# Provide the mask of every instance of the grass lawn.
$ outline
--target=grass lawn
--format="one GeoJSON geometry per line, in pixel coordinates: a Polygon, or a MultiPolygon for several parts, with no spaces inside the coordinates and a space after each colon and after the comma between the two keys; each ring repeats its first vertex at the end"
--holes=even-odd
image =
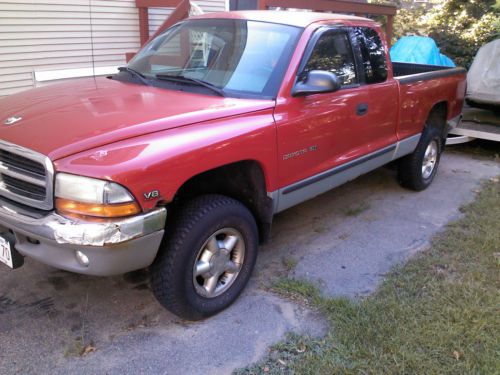
{"type": "Polygon", "coordinates": [[[330,322],[330,329],[324,338],[316,339],[292,335],[284,342],[273,347],[268,358],[253,367],[237,371],[238,374],[466,374],[500,374],[500,184],[496,178],[484,185],[475,202],[463,208],[464,218],[447,226],[445,231],[434,239],[431,249],[418,255],[405,265],[393,270],[375,294],[362,300],[332,299],[321,297],[315,286],[299,280],[283,279],[274,286],[276,292],[291,298],[303,301],[322,310],[330,322]]]}

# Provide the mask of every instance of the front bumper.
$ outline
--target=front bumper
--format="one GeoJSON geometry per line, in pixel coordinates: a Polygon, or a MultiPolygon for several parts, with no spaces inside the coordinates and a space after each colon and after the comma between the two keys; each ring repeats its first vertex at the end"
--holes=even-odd
{"type": "Polygon", "coordinates": [[[15,248],[19,253],[60,269],[83,274],[106,276],[120,274],[146,267],[152,263],[160,246],[163,236],[167,212],[165,208],[159,208],[147,213],[117,220],[94,222],[63,217],[53,212],[43,215],[29,211],[11,203],[0,200],[0,233],[12,232],[15,237],[15,248]],[[88,265],[83,264],[78,260],[76,254],[78,250],[88,258],[88,265]]]}

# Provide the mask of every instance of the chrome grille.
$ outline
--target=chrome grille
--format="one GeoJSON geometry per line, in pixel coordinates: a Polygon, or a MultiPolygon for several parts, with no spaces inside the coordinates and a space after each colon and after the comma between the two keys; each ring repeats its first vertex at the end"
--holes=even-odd
{"type": "Polygon", "coordinates": [[[44,165],[40,163],[22,156],[9,152],[5,150],[0,150],[0,163],[1,163],[10,167],[32,173],[40,177],[45,177],[46,173],[44,165]]]}
{"type": "Polygon", "coordinates": [[[53,167],[51,162],[46,156],[25,148],[4,141],[0,141],[0,195],[12,200],[37,208],[48,210],[53,209],[53,167]]]}

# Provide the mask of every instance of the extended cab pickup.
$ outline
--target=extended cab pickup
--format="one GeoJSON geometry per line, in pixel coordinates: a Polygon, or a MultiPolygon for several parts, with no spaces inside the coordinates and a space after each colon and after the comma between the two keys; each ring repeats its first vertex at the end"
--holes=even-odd
{"type": "Polygon", "coordinates": [[[199,319],[216,313],[232,303],[247,283],[255,263],[259,244],[268,238],[273,215],[397,159],[400,183],[414,190],[424,190],[434,179],[449,127],[459,121],[465,90],[466,70],[391,63],[379,26],[369,19],[333,14],[259,11],[214,13],[180,22],[148,43],[125,68],[113,76],[62,83],[16,94],[0,100],[0,261],[16,269],[26,256],[61,269],[91,275],[114,275],[150,266],[152,289],[159,302],[176,314],[189,319],[199,319]]]}

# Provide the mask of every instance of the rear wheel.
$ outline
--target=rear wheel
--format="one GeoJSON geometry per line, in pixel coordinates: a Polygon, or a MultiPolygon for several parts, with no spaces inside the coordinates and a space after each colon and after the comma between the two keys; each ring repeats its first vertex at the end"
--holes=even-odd
{"type": "Polygon", "coordinates": [[[442,151],[442,145],[441,132],[436,127],[426,127],[423,132],[420,140],[416,148],[413,153],[406,156],[401,159],[398,166],[398,177],[401,185],[416,191],[420,191],[425,189],[432,183],[437,171],[442,151]]]}
{"type": "Polygon", "coordinates": [[[176,222],[172,224],[172,228],[168,228],[162,249],[151,267],[151,279],[153,292],[160,303],[169,310],[180,317],[191,320],[198,320],[213,315],[229,306],[238,296],[248,282],[257,257],[258,239],[257,226],[251,213],[244,205],[233,199],[218,195],[206,195],[194,199],[185,205],[177,214],[176,222]]]}

